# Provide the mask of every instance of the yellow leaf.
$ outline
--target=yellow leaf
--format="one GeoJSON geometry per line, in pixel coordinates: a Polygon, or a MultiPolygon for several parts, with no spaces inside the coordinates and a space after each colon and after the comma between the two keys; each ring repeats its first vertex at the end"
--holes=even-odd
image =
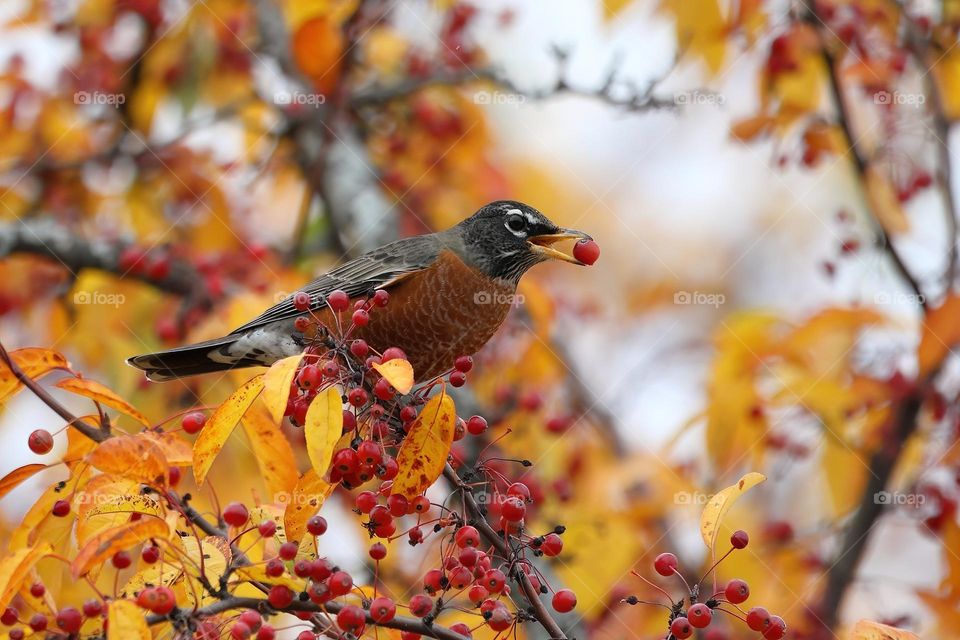
{"type": "Polygon", "coordinates": [[[723,517],[736,501],[749,489],[764,481],[766,477],[759,473],[751,472],[746,474],[735,484],[722,490],[710,498],[701,515],[701,535],[708,549],[714,551],[717,535],[723,517]]]}
{"type": "Polygon", "coordinates": [[[0,480],[0,498],[2,498],[24,481],[31,477],[38,472],[47,468],[47,465],[37,463],[23,466],[15,469],[9,473],[0,480]]]}
{"type": "MultiPolygon", "coordinates": [[[[57,368],[69,369],[69,364],[65,357],[59,353],[51,350],[38,348],[26,348],[13,351],[8,354],[20,370],[30,378],[36,379],[57,368]]],[[[4,402],[12,395],[18,391],[22,385],[5,363],[0,362],[0,403],[4,402]]]]}
{"type": "Polygon", "coordinates": [[[242,423],[267,489],[273,497],[269,502],[277,502],[277,496],[283,494],[289,495],[294,489],[298,479],[296,461],[292,447],[278,425],[261,405],[255,405],[243,416],[242,423]]]}
{"type": "Polygon", "coordinates": [[[283,420],[292,382],[304,354],[303,353],[281,359],[270,366],[263,378],[263,401],[274,421],[279,424],[283,420]]]}
{"type": "Polygon", "coordinates": [[[938,59],[933,67],[933,73],[938,85],[943,110],[947,120],[955,120],[960,118],[960,52],[952,47],[948,52],[938,59]]]}
{"type": "Polygon", "coordinates": [[[186,572],[187,579],[195,583],[194,589],[187,589],[187,598],[191,605],[202,606],[212,601],[212,597],[204,589],[197,579],[202,562],[204,576],[210,584],[217,584],[226,570],[231,554],[229,544],[225,538],[213,536],[208,536],[199,541],[194,537],[187,537],[182,539],[183,544],[186,554],[193,561],[186,566],[194,568],[186,572]]]}
{"type": "Polygon", "coordinates": [[[143,568],[130,578],[120,591],[117,597],[122,598],[132,597],[147,586],[170,586],[177,582],[183,572],[182,568],[179,564],[157,563],[143,568]]]}
{"type": "Polygon", "coordinates": [[[287,501],[284,513],[284,527],[288,541],[300,541],[306,529],[306,521],[317,513],[325,500],[333,492],[334,486],[321,478],[314,470],[310,468],[299,480],[292,495],[286,497],[287,501]]]}
{"type": "Polygon", "coordinates": [[[65,378],[57,383],[56,386],[67,391],[89,398],[99,403],[131,416],[145,426],[149,425],[148,420],[140,412],[110,389],[100,383],[93,380],[82,378],[65,378]]]}
{"type": "Polygon", "coordinates": [[[443,390],[439,395],[435,395],[425,406],[405,438],[397,455],[399,470],[391,489],[392,493],[403,495],[408,499],[412,499],[427,489],[441,474],[447,459],[454,437],[456,418],[456,411],[452,398],[443,390]]]}
{"type": "Polygon", "coordinates": [[[147,430],[138,435],[154,443],[162,450],[167,462],[171,466],[187,466],[192,464],[192,449],[191,444],[175,433],[161,431],[147,430]]]}
{"type": "Polygon", "coordinates": [[[938,307],[929,311],[924,319],[918,351],[918,364],[920,376],[924,377],[937,370],[955,345],[960,341],[960,296],[952,294],[938,307]]]}
{"type": "Polygon", "coordinates": [[[632,0],[601,0],[601,3],[603,11],[604,20],[608,22],[616,18],[627,6],[631,4],[632,0]]]}
{"type": "Polygon", "coordinates": [[[261,392],[263,388],[263,375],[257,375],[234,392],[213,414],[194,444],[193,455],[194,475],[197,485],[202,485],[213,461],[242,417],[261,392]]]}
{"type": "Polygon", "coordinates": [[[88,457],[90,464],[103,472],[140,480],[151,486],[161,486],[165,483],[168,466],[167,460],[159,446],[147,438],[138,436],[121,435],[112,437],[99,444],[88,457]]]}
{"type": "Polygon", "coordinates": [[[824,449],[821,462],[827,482],[832,510],[835,517],[839,517],[853,510],[858,503],[867,479],[867,461],[847,446],[831,432],[824,435],[824,449]]]}
{"type": "Polygon", "coordinates": [[[92,567],[106,560],[119,551],[127,549],[135,545],[152,538],[165,539],[169,532],[167,524],[164,520],[152,517],[146,517],[140,520],[126,523],[118,527],[104,531],[92,537],[80,550],[71,564],[71,573],[76,578],[88,572],[92,567]]]}
{"type": "Polygon", "coordinates": [[[90,511],[99,505],[111,503],[120,500],[123,496],[132,495],[138,492],[141,484],[136,480],[122,477],[111,474],[102,474],[92,478],[83,489],[75,494],[73,500],[73,507],[77,515],[76,537],[78,545],[82,546],[94,535],[99,532],[120,525],[129,520],[127,514],[119,513],[109,515],[102,513],[95,519],[87,517],[90,511]]]}
{"type": "Polygon", "coordinates": [[[724,20],[719,0],[701,0],[697,3],[686,0],[663,0],[662,6],[674,16],[676,36],[681,50],[701,58],[711,73],[719,72],[726,55],[726,40],[728,28],[724,20]]]}
{"type": "Polygon", "coordinates": [[[412,366],[407,359],[396,358],[383,363],[373,364],[373,368],[397,390],[401,394],[407,394],[412,388],[414,384],[414,372],[412,366]]]}
{"type": "Polygon", "coordinates": [[[328,470],[334,452],[334,448],[343,433],[343,409],[341,397],[337,388],[332,387],[317,395],[310,404],[306,416],[304,429],[307,451],[312,467],[319,477],[324,477],[328,470]]]}
{"type": "Polygon", "coordinates": [[[859,620],[850,633],[849,640],[920,640],[919,636],[911,632],[868,620],[859,620]]]}
{"type": "Polygon", "coordinates": [[[95,505],[84,513],[84,519],[100,515],[115,514],[119,513],[126,514],[137,513],[163,519],[165,513],[161,504],[150,496],[141,494],[113,496],[95,505]]]}
{"type": "Polygon", "coordinates": [[[139,640],[152,640],[152,635],[143,610],[134,602],[130,600],[111,600],[108,605],[108,639],[139,640]]]}
{"type": "Polygon", "coordinates": [[[892,184],[879,169],[872,165],[866,168],[865,179],[865,185],[867,197],[873,214],[886,232],[891,234],[909,231],[909,221],[892,184]]]}
{"type": "Polygon", "coordinates": [[[52,545],[47,541],[43,541],[32,547],[28,547],[17,550],[0,560],[0,603],[8,603],[22,582],[28,579],[35,564],[45,555],[52,552],[52,545]]]}

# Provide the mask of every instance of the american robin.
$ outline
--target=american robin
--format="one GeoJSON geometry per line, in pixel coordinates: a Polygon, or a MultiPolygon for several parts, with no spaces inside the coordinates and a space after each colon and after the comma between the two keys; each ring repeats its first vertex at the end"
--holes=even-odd
{"type": "MultiPolygon", "coordinates": [[[[402,239],[371,251],[320,276],[301,291],[309,296],[309,311],[328,327],[336,326],[336,318],[329,307],[328,296],[338,288],[353,300],[370,296],[379,288],[389,291],[389,304],[370,316],[368,325],[356,328],[352,334],[379,351],[398,346],[406,353],[418,381],[429,380],[451,368],[458,356],[475,354],[492,336],[507,316],[520,278],[531,266],[552,258],[583,265],[581,261],[551,246],[566,239],[591,239],[587,234],[559,227],[534,208],[516,201],[498,201],[488,204],[456,226],[441,232],[402,239]]],[[[292,295],[226,336],[161,352],[131,357],[128,363],[145,371],[149,380],[160,381],[235,368],[269,365],[278,360],[302,352],[309,341],[295,326],[296,319],[308,313],[292,295]]]]}

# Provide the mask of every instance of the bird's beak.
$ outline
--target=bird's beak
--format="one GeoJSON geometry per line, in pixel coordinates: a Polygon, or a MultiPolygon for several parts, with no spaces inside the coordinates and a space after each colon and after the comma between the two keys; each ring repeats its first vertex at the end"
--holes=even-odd
{"type": "Polygon", "coordinates": [[[579,265],[584,266],[584,263],[576,259],[573,255],[562,252],[551,246],[565,240],[593,239],[589,235],[583,232],[575,230],[562,228],[556,233],[539,235],[528,238],[530,244],[533,251],[550,259],[555,259],[579,265]]]}

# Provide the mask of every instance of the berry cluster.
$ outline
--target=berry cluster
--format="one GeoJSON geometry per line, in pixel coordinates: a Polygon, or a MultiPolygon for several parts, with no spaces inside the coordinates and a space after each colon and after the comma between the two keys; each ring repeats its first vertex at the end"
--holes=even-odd
{"type": "Polygon", "coordinates": [[[682,582],[688,595],[677,602],[664,590],[637,573],[632,573],[668,598],[669,606],[662,603],[642,601],[635,596],[624,597],[623,602],[633,605],[640,604],[651,604],[665,606],[670,609],[667,640],[684,640],[691,637],[697,629],[706,629],[713,622],[715,612],[724,613],[745,623],[751,630],[759,632],[765,640],[779,640],[786,635],[786,624],[780,616],[770,614],[764,607],[757,606],[745,611],[739,606],[749,598],[750,587],[743,579],[732,579],[721,589],[717,588],[715,576],[713,593],[701,601],[701,585],[706,578],[713,574],[721,562],[735,550],[743,549],[750,543],[746,531],[737,530],[730,536],[731,547],[718,561],[713,564],[699,581],[691,586],[679,572],[677,555],[667,552],[659,554],[654,561],[654,571],[664,577],[677,576],[682,582]]]}

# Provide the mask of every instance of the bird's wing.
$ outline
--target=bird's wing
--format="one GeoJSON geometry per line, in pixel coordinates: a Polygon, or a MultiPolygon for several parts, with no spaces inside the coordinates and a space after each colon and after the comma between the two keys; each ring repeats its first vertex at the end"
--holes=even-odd
{"type": "MultiPolygon", "coordinates": [[[[369,252],[322,275],[301,289],[311,297],[311,310],[319,310],[326,307],[325,297],[334,290],[344,290],[351,298],[372,294],[376,289],[389,287],[406,276],[426,268],[434,263],[443,247],[442,243],[436,235],[431,234],[399,240],[369,252]]],[[[281,320],[290,319],[303,315],[305,311],[295,309],[292,295],[267,310],[255,319],[236,329],[231,333],[239,333],[281,320]]]]}

